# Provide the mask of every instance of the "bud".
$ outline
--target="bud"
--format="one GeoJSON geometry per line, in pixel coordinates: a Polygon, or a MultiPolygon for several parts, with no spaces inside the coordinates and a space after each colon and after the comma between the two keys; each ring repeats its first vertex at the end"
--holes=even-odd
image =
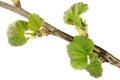
{"type": "Polygon", "coordinates": [[[20,0],[12,0],[13,3],[16,7],[21,8],[20,0]]]}

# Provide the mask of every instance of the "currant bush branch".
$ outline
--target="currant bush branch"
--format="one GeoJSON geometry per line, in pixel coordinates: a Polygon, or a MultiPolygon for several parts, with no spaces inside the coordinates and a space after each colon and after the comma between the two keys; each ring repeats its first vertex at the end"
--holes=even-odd
{"type": "MultiPolygon", "coordinates": [[[[108,52],[100,47],[96,45],[94,45],[94,50],[93,51],[99,55],[101,57],[102,57],[104,62],[107,62],[111,64],[120,68],[120,60],[118,59],[108,52]]],[[[67,41],[72,42],[74,38],[74,37],[58,29],[46,22],[44,22],[43,26],[47,31],[53,35],[61,38],[67,41]]],[[[22,8],[20,7],[22,6],[16,6],[18,5],[14,6],[9,4],[2,1],[0,1],[0,7],[2,7],[9,10],[14,12],[18,14],[27,18],[29,18],[27,17],[31,14],[30,13],[22,8]]]]}

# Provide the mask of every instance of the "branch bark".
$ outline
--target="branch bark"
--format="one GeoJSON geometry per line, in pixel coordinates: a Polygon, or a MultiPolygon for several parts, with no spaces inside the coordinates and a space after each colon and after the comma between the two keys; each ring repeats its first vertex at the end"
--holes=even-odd
{"type": "MultiPolygon", "coordinates": [[[[120,60],[118,59],[108,52],[100,47],[96,45],[93,46],[95,46],[94,51],[95,52],[100,56],[107,62],[111,64],[120,68],[120,60]]],[[[43,26],[44,28],[51,32],[52,32],[53,35],[61,38],[65,40],[70,42],[73,41],[74,37],[58,29],[46,22],[45,22],[43,26]]],[[[14,12],[18,14],[27,18],[29,18],[27,17],[31,14],[30,13],[23,9],[17,7],[4,2],[0,1],[0,7],[2,7],[9,10],[14,12]]]]}

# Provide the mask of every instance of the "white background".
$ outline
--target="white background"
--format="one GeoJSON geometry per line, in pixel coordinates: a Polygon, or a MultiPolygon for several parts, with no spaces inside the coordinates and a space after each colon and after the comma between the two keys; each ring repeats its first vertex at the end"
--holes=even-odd
{"type": "MultiPolygon", "coordinates": [[[[120,78],[120,69],[110,64],[106,63],[103,64],[103,69],[104,69],[102,77],[97,79],[92,77],[85,71],[74,70],[70,65],[69,58],[67,54],[66,47],[68,43],[68,42],[62,39],[52,36],[52,35],[32,40],[29,40],[24,46],[20,47],[13,47],[8,44],[6,33],[8,25],[16,20],[27,20],[27,19],[17,14],[7,10],[0,7],[0,80],[109,80],[107,79],[114,80],[119,80],[120,78]]],[[[82,17],[87,21],[89,30],[89,37],[94,40],[94,43],[100,46],[111,53],[115,56],[120,59],[120,35],[119,37],[120,31],[120,4],[119,0],[21,0],[22,6],[25,9],[32,13],[36,13],[38,14],[51,24],[73,36],[77,34],[77,33],[74,28],[74,27],[64,24],[63,19],[63,12],[67,9],[73,4],[77,2],[81,2],[81,1],[88,4],[89,5],[89,9],[87,13],[83,14],[82,17]]],[[[1,0],[11,4],[13,3],[9,0],[1,0]]]]}

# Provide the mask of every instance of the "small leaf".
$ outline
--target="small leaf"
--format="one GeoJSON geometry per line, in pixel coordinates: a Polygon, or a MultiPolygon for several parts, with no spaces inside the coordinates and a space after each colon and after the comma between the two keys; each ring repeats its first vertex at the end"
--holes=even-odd
{"type": "Polygon", "coordinates": [[[29,16],[28,23],[28,29],[30,29],[32,31],[38,31],[43,24],[44,22],[45,21],[36,14],[32,14],[29,16]]]}
{"type": "Polygon", "coordinates": [[[96,78],[101,77],[103,71],[102,66],[100,62],[101,61],[95,60],[93,62],[92,60],[86,69],[90,74],[92,76],[96,78]]]}
{"type": "Polygon", "coordinates": [[[77,3],[72,6],[71,5],[71,9],[70,7],[67,11],[64,12],[64,17],[63,18],[65,23],[67,24],[74,25],[80,36],[88,36],[87,33],[88,33],[87,29],[87,25],[85,20],[84,22],[81,17],[80,16],[80,15],[88,10],[88,5],[81,2],[79,3],[77,3]]]}
{"type": "Polygon", "coordinates": [[[88,65],[88,60],[86,55],[85,57],[77,59],[71,59],[71,66],[75,69],[81,69],[79,70],[85,69],[88,65]]]}
{"type": "Polygon", "coordinates": [[[71,66],[72,64],[73,68],[78,69],[85,69],[83,68],[87,67],[88,61],[87,57],[94,48],[94,44],[93,44],[92,40],[89,39],[84,37],[76,36],[72,42],[68,44],[67,49],[68,54],[71,60],[71,66]]]}
{"type": "Polygon", "coordinates": [[[80,28],[81,30],[85,30],[87,26],[86,22],[84,21],[83,23],[83,20],[79,17],[75,19],[74,24],[75,26],[80,28]]]}
{"type": "Polygon", "coordinates": [[[13,46],[20,46],[26,43],[27,41],[27,39],[24,35],[24,31],[27,30],[27,22],[19,20],[20,21],[17,21],[9,25],[7,32],[8,42],[13,46]]]}
{"type": "Polygon", "coordinates": [[[75,19],[79,17],[80,15],[88,10],[88,5],[83,3],[84,2],[79,2],[81,3],[77,3],[75,4],[70,8],[66,11],[64,13],[64,19],[65,23],[70,24],[74,24],[75,19]]]}

